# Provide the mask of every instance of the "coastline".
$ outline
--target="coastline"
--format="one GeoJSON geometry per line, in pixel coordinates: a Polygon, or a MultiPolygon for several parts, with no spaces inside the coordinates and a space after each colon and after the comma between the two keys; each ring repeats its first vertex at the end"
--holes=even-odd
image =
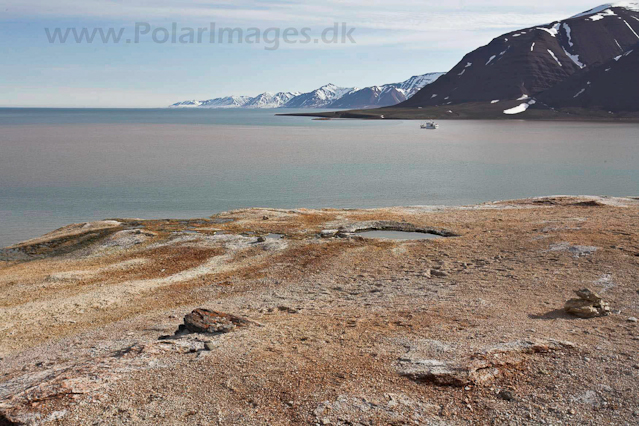
{"type": "Polygon", "coordinates": [[[533,106],[523,113],[514,115],[505,115],[503,111],[517,106],[522,102],[511,101],[492,104],[478,103],[418,108],[401,108],[393,107],[368,109],[322,112],[294,113],[280,113],[276,116],[287,116],[310,117],[340,119],[403,120],[427,120],[431,119],[444,120],[522,120],[539,121],[612,122],[635,123],[639,122],[639,112],[611,114],[607,111],[576,109],[550,110],[533,106]]]}
{"type": "Polygon", "coordinates": [[[630,319],[639,316],[636,282],[639,263],[639,233],[636,227],[639,198],[554,196],[494,202],[464,207],[400,207],[362,210],[244,209],[195,220],[157,220],[123,219],[71,225],[44,236],[3,250],[4,260],[0,262],[0,288],[3,294],[0,352],[0,412],[11,420],[44,424],[117,423],[123,415],[135,422],[197,423],[220,417],[221,423],[282,424],[398,423],[416,420],[422,423],[537,421],[594,424],[600,422],[631,423],[638,408],[639,329],[630,319]],[[199,307],[247,318],[249,325],[225,334],[172,335],[189,312],[199,307]],[[583,286],[599,292],[611,306],[613,315],[581,321],[564,313],[562,304],[583,286]],[[437,234],[439,239],[400,241],[363,238],[356,232],[367,229],[389,229],[437,234]],[[606,402],[617,407],[612,414],[583,395],[599,395],[605,385],[606,402]]]}

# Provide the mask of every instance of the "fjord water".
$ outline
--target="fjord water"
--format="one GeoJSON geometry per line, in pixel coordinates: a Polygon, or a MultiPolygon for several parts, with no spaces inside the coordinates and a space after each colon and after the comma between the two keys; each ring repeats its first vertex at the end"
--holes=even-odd
{"type": "Polygon", "coordinates": [[[117,217],[164,218],[194,218],[243,207],[306,208],[366,208],[402,205],[463,205],[495,200],[554,194],[638,195],[639,181],[639,124],[624,124],[505,121],[443,121],[438,131],[420,130],[418,121],[313,121],[307,118],[275,117],[275,110],[82,110],[0,109],[0,247],[41,235],[66,224],[117,217]]]}

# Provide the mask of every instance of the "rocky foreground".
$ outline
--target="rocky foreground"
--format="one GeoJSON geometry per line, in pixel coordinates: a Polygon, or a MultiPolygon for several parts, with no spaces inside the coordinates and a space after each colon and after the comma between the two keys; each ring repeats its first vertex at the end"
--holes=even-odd
{"type": "Polygon", "coordinates": [[[115,220],[69,226],[43,237],[0,251],[0,424],[180,424],[261,425],[312,424],[328,425],[589,424],[639,424],[639,198],[550,197],[459,208],[412,207],[371,210],[240,210],[198,220],[115,220]],[[421,241],[392,241],[361,238],[358,230],[387,229],[422,232],[442,237],[421,241]]]}

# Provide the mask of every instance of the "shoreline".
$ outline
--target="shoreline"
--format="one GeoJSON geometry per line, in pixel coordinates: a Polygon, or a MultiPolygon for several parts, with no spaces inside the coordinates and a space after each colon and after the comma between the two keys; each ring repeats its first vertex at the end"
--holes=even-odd
{"type": "Polygon", "coordinates": [[[600,122],[625,123],[639,123],[639,112],[611,114],[605,111],[576,109],[550,110],[533,106],[523,113],[514,115],[504,115],[503,110],[516,107],[519,102],[508,101],[494,104],[473,103],[435,107],[415,108],[402,108],[392,107],[369,109],[324,112],[284,113],[274,114],[279,116],[312,117],[334,119],[407,120],[457,120],[534,121],[600,122]]]}
{"type": "Polygon", "coordinates": [[[421,209],[425,211],[438,211],[474,209],[496,205],[512,203],[519,203],[525,201],[544,200],[549,198],[566,199],[599,200],[639,200],[639,196],[617,196],[571,195],[560,194],[556,195],[486,201],[474,204],[449,205],[445,204],[439,205],[415,205],[357,208],[357,207],[344,208],[332,207],[313,208],[301,207],[287,209],[264,207],[251,207],[217,212],[208,217],[188,218],[158,218],[154,219],[136,218],[109,218],[85,222],[68,224],[38,236],[14,243],[4,247],[0,247],[0,251],[17,249],[34,244],[40,244],[47,241],[49,237],[63,236],[66,229],[75,229],[79,226],[96,227],[120,222],[150,222],[167,221],[172,222],[207,221],[215,217],[232,215],[238,213],[254,210],[258,211],[296,211],[319,212],[334,212],[338,211],[349,212],[373,212],[392,209],[421,209]]]}

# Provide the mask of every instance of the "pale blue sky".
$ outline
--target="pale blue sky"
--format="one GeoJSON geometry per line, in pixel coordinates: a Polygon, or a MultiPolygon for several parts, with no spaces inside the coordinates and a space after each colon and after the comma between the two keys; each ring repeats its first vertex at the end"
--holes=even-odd
{"type": "Polygon", "coordinates": [[[77,107],[164,107],[171,103],[188,99],[204,99],[227,95],[253,95],[266,91],[309,91],[330,82],[341,86],[358,87],[401,81],[413,75],[450,69],[463,55],[505,32],[564,18],[599,5],[582,1],[467,1],[463,0],[435,1],[326,0],[322,1],[268,0],[126,0],[0,0],[0,106],[77,107]],[[154,27],[170,27],[173,21],[181,27],[203,27],[214,21],[218,26],[248,28],[313,28],[313,37],[335,22],[344,22],[356,29],[353,34],[356,44],[331,44],[283,45],[276,51],[266,51],[263,45],[232,44],[158,44],[143,36],[139,43],[49,44],[44,28],[121,27],[125,29],[123,40],[133,36],[136,22],[148,22],[154,27]]]}

